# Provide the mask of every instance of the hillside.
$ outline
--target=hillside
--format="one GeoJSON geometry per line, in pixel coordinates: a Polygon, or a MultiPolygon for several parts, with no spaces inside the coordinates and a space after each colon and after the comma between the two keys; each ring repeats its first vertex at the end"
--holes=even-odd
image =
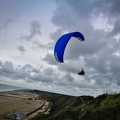
{"type": "Polygon", "coordinates": [[[91,96],[81,96],[79,97],[69,96],[57,94],[52,93],[35,91],[36,92],[39,94],[39,99],[47,99],[50,103],[49,105],[51,109],[49,114],[45,115],[43,114],[39,114],[35,117],[30,120],[120,120],[120,94],[104,94],[99,96],[95,98],[91,96]]]}

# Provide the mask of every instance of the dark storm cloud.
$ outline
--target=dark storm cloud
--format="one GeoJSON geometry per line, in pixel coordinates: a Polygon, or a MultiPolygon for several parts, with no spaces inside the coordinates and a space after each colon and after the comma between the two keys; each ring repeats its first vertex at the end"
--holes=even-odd
{"type": "Polygon", "coordinates": [[[23,39],[24,39],[28,41],[33,39],[35,37],[33,36],[40,35],[41,35],[41,30],[40,32],[41,26],[39,23],[39,21],[32,21],[31,23],[30,34],[29,35],[25,35],[20,38],[23,39]]]}

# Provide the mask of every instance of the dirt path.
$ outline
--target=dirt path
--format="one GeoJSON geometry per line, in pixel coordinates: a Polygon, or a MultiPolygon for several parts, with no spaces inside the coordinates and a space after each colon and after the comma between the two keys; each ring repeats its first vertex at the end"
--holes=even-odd
{"type": "Polygon", "coordinates": [[[82,98],[81,96],[80,98],[83,103],[85,103],[83,99],[82,98]]]}

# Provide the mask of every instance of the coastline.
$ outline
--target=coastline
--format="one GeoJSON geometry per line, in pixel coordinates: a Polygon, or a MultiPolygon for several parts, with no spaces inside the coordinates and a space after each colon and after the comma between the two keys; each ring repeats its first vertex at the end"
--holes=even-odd
{"type": "Polygon", "coordinates": [[[0,83],[0,92],[2,92],[7,91],[5,92],[9,91],[18,90],[23,90],[27,88],[11,85],[9,85],[4,83],[0,83]]]}
{"type": "Polygon", "coordinates": [[[39,94],[35,93],[33,90],[23,89],[25,90],[21,89],[23,90],[19,89],[21,90],[15,90],[5,91],[1,91],[0,94],[0,119],[5,120],[9,118],[10,119],[17,119],[17,117],[20,117],[20,120],[24,119],[22,118],[30,117],[31,115],[33,118],[36,112],[37,115],[38,111],[42,110],[42,112],[46,110],[47,109],[43,109],[45,106],[47,101],[43,99],[38,99],[39,94]]]}

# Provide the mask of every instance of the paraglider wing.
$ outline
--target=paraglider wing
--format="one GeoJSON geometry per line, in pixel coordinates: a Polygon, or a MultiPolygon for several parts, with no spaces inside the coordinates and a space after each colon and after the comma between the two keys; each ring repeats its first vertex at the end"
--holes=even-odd
{"type": "Polygon", "coordinates": [[[55,46],[54,50],[54,54],[55,58],[58,62],[62,62],[63,63],[64,62],[63,58],[65,49],[67,44],[71,37],[74,37],[80,40],[80,41],[84,41],[85,40],[83,35],[79,32],[74,32],[66,34],[65,34],[58,39],[55,46]]]}

